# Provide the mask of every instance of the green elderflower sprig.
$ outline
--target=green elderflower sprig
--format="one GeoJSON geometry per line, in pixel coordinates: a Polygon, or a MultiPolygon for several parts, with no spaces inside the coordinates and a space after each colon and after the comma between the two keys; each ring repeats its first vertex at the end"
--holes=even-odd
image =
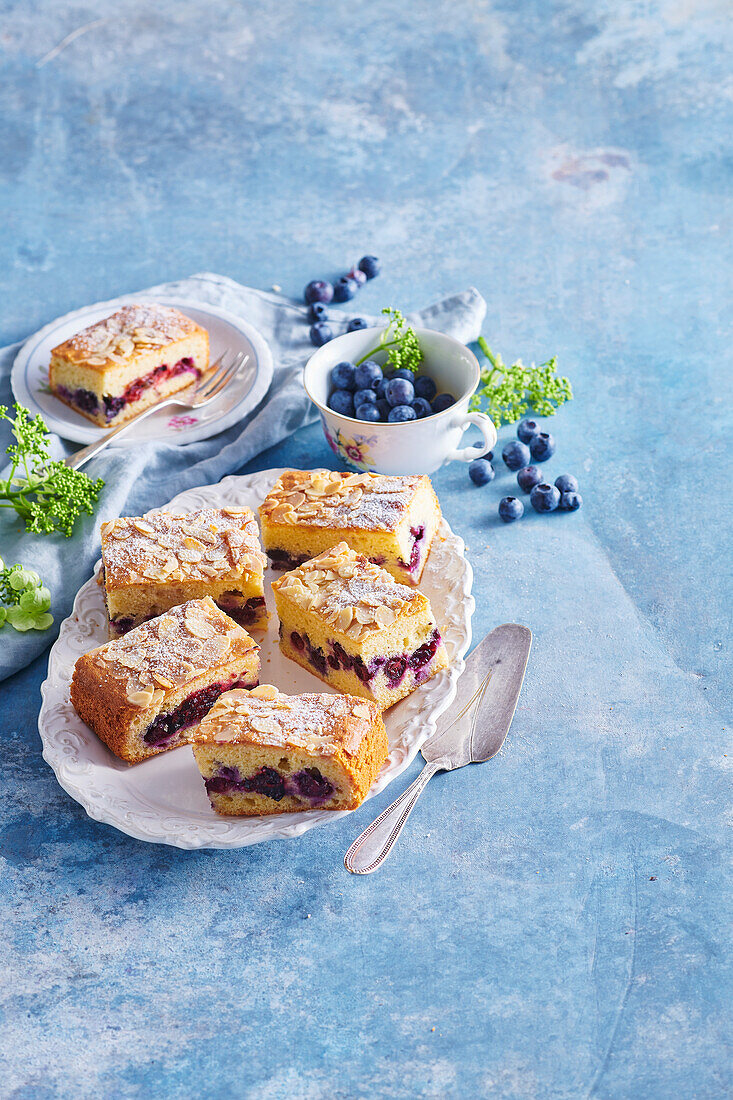
{"type": "Polygon", "coordinates": [[[381,312],[389,318],[387,325],[382,333],[378,344],[358,360],[356,366],[364,362],[380,351],[387,351],[386,365],[391,369],[402,368],[417,373],[424,358],[415,330],[408,326],[401,311],[386,306],[381,312]]]}
{"type": "Polygon", "coordinates": [[[81,512],[91,514],[105,482],[101,479],[92,480],[82,471],[72,469],[60,461],[51,458],[48,443],[49,430],[40,414],[33,418],[27,409],[16,403],[14,407],[15,415],[10,414],[6,406],[0,406],[0,418],[10,423],[15,442],[5,449],[11,460],[9,477],[0,480],[0,507],[13,508],[24,521],[27,531],[44,535],[59,530],[69,537],[81,512]]]}
{"type": "Polygon", "coordinates": [[[513,423],[530,411],[541,417],[554,415],[556,409],[573,397],[570,380],[556,373],[556,356],[539,366],[526,366],[519,360],[510,365],[504,363],[501,355],[493,353],[484,337],[478,337],[478,345],[490,363],[481,370],[480,385],[471,400],[471,409],[476,410],[481,409],[489,415],[497,428],[504,424],[513,423]]]}
{"type": "Polygon", "coordinates": [[[53,617],[49,612],[51,597],[49,589],[44,586],[39,575],[35,571],[27,569],[17,563],[7,568],[0,557],[0,629],[7,622],[17,630],[23,632],[31,629],[44,630],[53,624],[53,617]]]}

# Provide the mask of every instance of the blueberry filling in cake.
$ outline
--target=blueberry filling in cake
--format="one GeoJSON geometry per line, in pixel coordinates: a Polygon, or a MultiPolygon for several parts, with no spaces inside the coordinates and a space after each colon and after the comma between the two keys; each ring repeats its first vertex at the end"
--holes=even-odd
{"type": "Polygon", "coordinates": [[[275,570],[291,570],[343,540],[354,550],[387,569],[395,579],[409,585],[418,584],[441,518],[440,506],[427,476],[400,477],[366,473],[350,474],[322,470],[308,471],[289,470],[282,474],[260,508],[263,544],[272,566],[275,570]]]}
{"type": "Polygon", "coordinates": [[[263,685],[251,691],[231,690],[221,695],[191,737],[191,746],[213,809],[218,813],[249,816],[309,810],[352,810],[364,799],[388,753],[388,742],[379,706],[349,695],[313,694],[287,696],[271,685],[263,685]]]}
{"type": "Polygon", "coordinates": [[[291,775],[284,774],[269,766],[264,766],[252,775],[241,777],[238,767],[229,767],[218,763],[216,773],[204,781],[208,793],[252,792],[279,802],[287,795],[301,799],[306,799],[315,806],[330,798],[335,790],[333,783],[321,774],[318,768],[304,768],[291,775]]]}
{"type": "Polygon", "coordinates": [[[284,654],[334,687],[374,701],[382,708],[390,707],[447,665],[447,654],[427,598],[416,589],[400,584],[386,571],[342,543],[272,581],[280,623],[280,648],[284,654]]]}
{"type": "Polygon", "coordinates": [[[138,400],[148,388],[168,379],[173,378],[185,373],[190,373],[196,378],[201,377],[201,372],[190,357],[185,357],[170,368],[166,363],[159,366],[145,376],[137,379],[128,385],[121,396],[101,395],[101,411],[98,395],[89,390],[81,388],[70,391],[63,385],[57,386],[57,394],[84,413],[103,415],[108,422],[115,418],[125,407],[138,400]]]}
{"type": "Polygon", "coordinates": [[[193,693],[185,699],[169,714],[158,714],[143,735],[143,740],[150,745],[162,746],[180,732],[200,722],[223,692],[236,688],[250,689],[257,686],[257,680],[235,676],[227,682],[214,683],[193,693]]]}

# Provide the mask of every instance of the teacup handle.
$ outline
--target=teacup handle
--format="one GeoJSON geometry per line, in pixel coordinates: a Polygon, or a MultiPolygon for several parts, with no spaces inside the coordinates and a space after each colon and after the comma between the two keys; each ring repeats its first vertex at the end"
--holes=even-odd
{"type": "Polygon", "coordinates": [[[493,448],[497,440],[497,431],[492,421],[486,414],[478,412],[468,412],[461,420],[460,425],[463,433],[472,424],[477,425],[482,433],[484,444],[483,451],[473,446],[454,450],[446,456],[446,461],[455,460],[469,462],[485,454],[493,448]]]}

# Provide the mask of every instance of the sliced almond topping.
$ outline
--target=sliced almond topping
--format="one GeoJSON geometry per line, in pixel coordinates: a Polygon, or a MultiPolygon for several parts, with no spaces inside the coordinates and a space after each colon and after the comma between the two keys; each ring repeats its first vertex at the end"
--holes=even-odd
{"type": "Polygon", "coordinates": [[[143,708],[147,708],[152,702],[154,694],[152,690],[135,690],[127,692],[127,699],[131,704],[143,708]]]}
{"type": "Polygon", "coordinates": [[[299,491],[287,494],[287,500],[292,508],[296,509],[304,503],[306,499],[305,494],[299,491]]]}
{"type": "Polygon", "coordinates": [[[213,735],[213,740],[217,743],[225,743],[236,739],[237,735],[237,731],[234,729],[218,729],[213,735]]]}
{"type": "Polygon", "coordinates": [[[396,612],[390,607],[386,605],[377,606],[374,616],[378,625],[383,628],[389,627],[396,620],[396,612]]]}
{"type": "Polygon", "coordinates": [[[346,632],[350,626],[352,622],[354,614],[354,609],[351,607],[345,607],[339,611],[336,623],[337,628],[343,632],[346,632]]]}
{"type": "Polygon", "coordinates": [[[201,639],[207,639],[213,636],[213,632],[211,626],[202,619],[188,615],[185,619],[185,624],[188,631],[194,636],[201,639]]]}
{"type": "Polygon", "coordinates": [[[269,700],[276,699],[279,693],[278,690],[275,686],[267,684],[261,684],[248,692],[251,697],[269,700]]]}
{"type": "Polygon", "coordinates": [[[359,604],[355,610],[355,616],[357,621],[362,624],[370,624],[374,622],[375,615],[372,609],[359,604]]]}
{"type": "Polygon", "coordinates": [[[352,712],[355,717],[363,718],[371,721],[372,715],[368,707],[363,704],[357,704],[352,708],[352,712]]]}
{"type": "Polygon", "coordinates": [[[155,530],[145,519],[136,519],[133,525],[137,531],[143,534],[151,536],[155,535],[155,530]]]}
{"type": "Polygon", "coordinates": [[[277,734],[280,730],[280,725],[275,719],[256,715],[249,720],[252,728],[261,733],[277,734]]]}
{"type": "Polygon", "coordinates": [[[295,513],[292,507],[288,504],[282,504],[271,511],[271,518],[274,523],[286,523],[293,522],[295,518],[295,513]]]}

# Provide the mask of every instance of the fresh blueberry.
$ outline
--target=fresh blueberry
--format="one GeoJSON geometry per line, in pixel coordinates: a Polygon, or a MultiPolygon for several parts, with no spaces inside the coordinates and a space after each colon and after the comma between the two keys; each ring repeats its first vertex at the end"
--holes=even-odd
{"type": "Polygon", "coordinates": [[[483,486],[493,480],[495,476],[495,472],[490,462],[483,458],[478,458],[471,462],[468,469],[469,476],[474,483],[478,486],[483,486]]]}
{"type": "Polygon", "coordinates": [[[378,275],[380,271],[380,266],[379,261],[374,255],[367,255],[362,257],[357,266],[365,274],[368,279],[372,279],[378,275]]]}
{"type": "Polygon", "coordinates": [[[530,502],[535,510],[540,513],[553,511],[557,509],[561,495],[558,489],[554,486],[541,482],[532,489],[530,496],[530,502]]]}
{"type": "Polygon", "coordinates": [[[515,471],[530,464],[530,450],[526,444],[518,441],[512,441],[505,445],[502,451],[502,457],[505,464],[510,470],[515,471]]]}
{"type": "Polygon", "coordinates": [[[562,492],[560,497],[560,501],[558,506],[560,510],[567,511],[574,511],[578,509],[582,506],[582,496],[576,491],[571,490],[562,492]]]}
{"type": "Polygon", "coordinates": [[[529,465],[519,470],[517,474],[517,481],[520,488],[523,492],[529,492],[538,484],[543,480],[543,474],[541,469],[533,465],[529,465]]]}
{"type": "Polygon", "coordinates": [[[411,382],[414,386],[415,377],[414,373],[406,368],[399,368],[390,372],[390,380],[399,378],[411,382]]]}
{"type": "Polygon", "coordinates": [[[354,416],[354,405],[353,394],[346,390],[336,389],[329,398],[328,404],[331,409],[339,414],[346,416],[354,416]]]}
{"type": "Polygon", "coordinates": [[[503,522],[509,523],[521,518],[524,512],[524,506],[521,500],[515,497],[508,496],[501,499],[499,503],[498,510],[499,516],[503,522]]]}
{"type": "Polygon", "coordinates": [[[409,406],[414,399],[414,388],[411,381],[406,380],[402,378],[394,378],[387,383],[385,390],[385,396],[390,405],[394,407],[409,406]]]}
{"type": "Polygon", "coordinates": [[[333,368],[331,372],[331,381],[334,388],[339,389],[354,390],[356,389],[354,364],[348,361],[342,361],[333,368]]]}
{"type": "Polygon", "coordinates": [[[388,421],[393,423],[409,421],[416,419],[416,414],[414,410],[410,405],[402,404],[391,408],[388,417],[388,421]]]}
{"type": "Polygon", "coordinates": [[[381,421],[387,421],[391,407],[386,399],[377,397],[376,407],[379,412],[381,421]]]}
{"type": "Polygon", "coordinates": [[[422,397],[417,396],[413,401],[412,406],[418,419],[419,419],[432,415],[433,411],[429,401],[422,397]]]}
{"type": "Polygon", "coordinates": [[[350,320],[347,325],[347,332],[357,331],[365,329],[369,326],[368,325],[365,319],[360,317],[357,317],[350,320]]]}
{"type": "Polygon", "coordinates": [[[347,276],[355,281],[360,286],[364,284],[367,280],[365,273],[359,268],[355,266],[347,272],[347,276]]]}
{"type": "Polygon", "coordinates": [[[532,457],[539,461],[545,461],[551,457],[555,452],[556,448],[556,444],[553,436],[550,433],[540,432],[532,438],[529,445],[532,457]]]}
{"type": "Polygon", "coordinates": [[[376,406],[375,401],[361,403],[356,405],[355,414],[356,418],[363,421],[377,422],[381,419],[379,411],[376,406]]]}
{"type": "Polygon", "coordinates": [[[437,388],[433,379],[426,375],[422,375],[414,379],[414,388],[417,396],[425,399],[430,402],[435,398],[437,392],[437,388]]]}
{"type": "Polygon", "coordinates": [[[444,411],[451,407],[455,404],[455,400],[451,395],[444,393],[437,395],[431,403],[432,407],[434,413],[439,413],[444,411]]]}
{"type": "Polygon", "coordinates": [[[332,330],[328,324],[324,322],[317,322],[310,327],[310,339],[312,344],[317,347],[323,346],[333,338],[333,334],[332,330]]]}
{"type": "Polygon", "coordinates": [[[309,305],[307,312],[307,318],[309,322],[314,323],[328,320],[328,313],[325,305],[320,302],[314,302],[309,305]]]}
{"type": "Polygon", "coordinates": [[[358,284],[351,278],[347,275],[338,279],[333,289],[333,301],[341,303],[352,299],[358,290],[358,284]]]}
{"type": "Polygon", "coordinates": [[[577,480],[573,475],[563,474],[558,477],[554,483],[561,493],[561,494],[570,492],[577,493],[578,489],[578,484],[577,480]]]}
{"type": "Polygon", "coordinates": [[[323,280],[313,280],[305,287],[304,296],[306,303],[310,304],[316,302],[328,304],[334,297],[334,289],[331,283],[323,280]]]}
{"type": "Polygon", "coordinates": [[[363,404],[376,404],[377,397],[375,391],[369,388],[363,388],[358,390],[354,394],[354,404],[356,408],[363,404]]]}
{"type": "Polygon", "coordinates": [[[376,361],[370,359],[360,364],[355,368],[355,378],[357,389],[364,389],[371,388],[376,390],[383,378],[382,369],[376,361]]]}
{"type": "Polygon", "coordinates": [[[388,380],[387,378],[383,378],[381,382],[378,385],[375,392],[378,399],[385,399],[385,392],[388,380]]]}
{"type": "Polygon", "coordinates": [[[539,433],[540,427],[538,423],[534,419],[526,418],[519,423],[517,430],[517,437],[524,443],[528,444],[535,435],[539,433]]]}

